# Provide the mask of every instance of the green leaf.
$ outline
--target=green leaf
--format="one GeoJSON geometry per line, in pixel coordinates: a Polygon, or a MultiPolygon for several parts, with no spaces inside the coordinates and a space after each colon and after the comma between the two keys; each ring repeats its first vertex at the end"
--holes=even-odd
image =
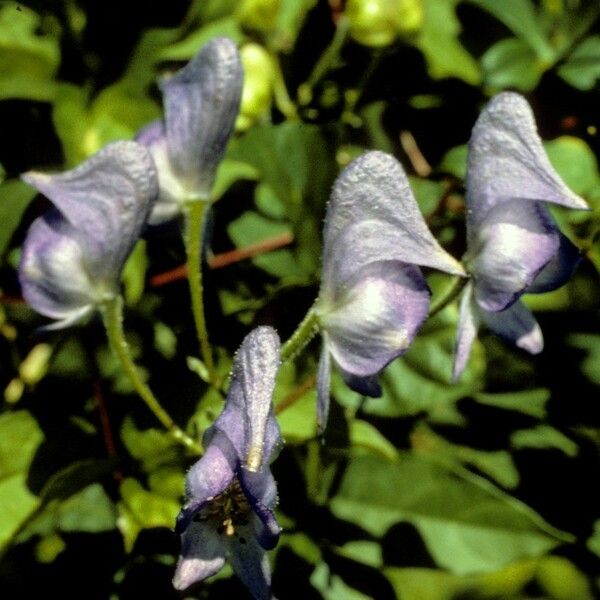
{"type": "Polygon", "coordinates": [[[233,184],[240,180],[258,180],[259,174],[255,167],[244,162],[225,158],[219,165],[217,171],[215,180],[211,192],[211,196],[214,201],[219,200],[228,190],[233,184]]]}
{"type": "Polygon", "coordinates": [[[526,429],[515,431],[511,436],[511,445],[517,449],[529,448],[540,449],[559,449],[572,458],[578,454],[578,448],[577,444],[565,435],[550,425],[539,425],[531,429],[526,429]]]}
{"type": "Polygon", "coordinates": [[[131,417],[126,417],[121,428],[121,437],[129,453],[135,458],[141,462],[145,471],[150,472],[162,466],[178,463],[180,453],[180,449],[178,445],[166,431],[153,428],[142,430],[138,429],[131,417]]]}
{"type": "Polygon", "coordinates": [[[588,379],[590,381],[600,386],[600,370],[597,368],[600,363],[600,334],[573,334],[567,337],[567,342],[572,346],[584,350],[587,354],[581,362],[580,366],[581,370],[588,379]]]}
{"type": "Polygon", "coordinates": [[[530,46],[520,39],[510,38],[497,42],[488,49],[481,58],[481,63],[484,74],[485,85],[493,91],[503,90],[509,88],[515,88],[522,91],[530,91],[537,86],[546,67],[539,59],[530,46]]]}
{"type": "Polygon", "coordinates": [[[309,11],[317,4],[317,0],[286,0],[281,2],[281,4],[275,26],[275,32],[271,35],[273,45],[280,51],[289,53],[292,49],[306,17],[309,11]]]}
{"type": "Polygon", "coordinates": [[[364,456],[353,459],[349,464],[337,494],[331,501],[331,509],[337,517],[356,523],[375,536],[382,536],[394,523],[405,521],[412,523],[420,532],[429,551],[439,565],[459,574],[482,572],[498,569],[519,558],[540,556],[562,540],[571,540],[570,536],[548,525],[533,511],[515,499],[476,477],[457,477],[455,473],[413,454],[403,454],[399,462],[390,462],[371,456],[364,456]]]}
{"type": "Polygon", "coordinates": [[[324,600],[371,600],[371,597],[363,594],[355,589],[348,586],[340,576],[331,573],[329,566],[322,561],[313,572],[310,578],[310,583],[321,593],[324,600]]]}
{"type": "Polygon", "coordinates": [[[558,68],[558,74],[568,83],[578,89],[585,91],[592,90],[600,77],[600,35],[593,35],[583,40],[568,57],[565,63],[558,68]]]}
{"type": "Polygon", "coordinates": [[[144,529],[161,527],[173,529],[176,517],[180,509],[180,503],[173,499],[148,491],[135,479],[127,478],[122,483],[120,489],[122,501],[117,506],[119,515],[117,525],[124,537],[125,548],[127,552],[131,551],[139,533],[144,529]]]}
{"type": "Polygon", "coordinates": [[[13,234],[18,226],[25,211],[31,201],[37,193],[35,189],[23,182],[17,179],[12,179],[4,181],[0,185],[0,222],[2,225],[0,228],[0,257],[4,254],[8,247],[13,234]]]}
{"type": "Polygon", "coordinates": [[[455,13],[458,0],[423,0],[424,18],[423,26],[417,35],[414,43],[423,53],[427,61],[429,74],[432,78],[437,79],[448,77],[457,77],[472,85],[477,85],[481,80],[481,74],[477,62],[461,44],[458,38],[461,31],[461,27],[455,13]]]}
{"type": "Polygon", "coordinates": [[[549,556],[540,561],[537,571],[537,581],[541,588],[554,600],[593,600],[594,596],[589,583],[586,577],[578,568],[565,558],[557,556],[549,556]]]}
{"type": "Polygon", "coordinates": [[[538,58],[548,63],[554,60],[555,52],[547,38],[544,30],[541,25],[542,22],[536,13],[535,5],[529,0],[504,0],[501,4],[494,0],[468,0],[492,15],[500,21],[535,52],[538,58]]]}
{"type": "Polygon", "coordinates": [[[594,529],[593,533],[587,541],[586,545],[589,550],[594,553],[600,558],[600,518],[594,522],[594,529]]]}
{"type": "Polygon", "coordinates": [[[145,240],[138,240],[124,266],[121,277],[123,284],[125,301],[128,306],[133,306],[139,302],[143,295],[145,287],[146,272],[149,263],[146,251],[146,244],[145,240]]]}
{"type": "Polygon", "coordinates": [[[440,203],[446,189],[445,185],[441,182],[410,176],[409,181],[418,203],[420,210],[425,217],[433,213],[440,203]]]}
{"type": "Polygon", "coordinates": [[[2,509],[0,513],[0,550],[5,546],[40,505],[40,500],[29,491],[27,484],[28,469],[35,453],[44,438],[43,434],[37,423],[27,411],[5,412],[0,417],[0,505],[2,509]]]}
{"type": "Polygon", "coordinates": [[[468,151],[468,146],[465,144],[454,147],[445,153],[438,168],[441,172],[450,173],[459,179],[464,180],[466,176],[466,171],[468,151]]]}
{"type": "Polygon", "coordinates": [[[550,161],[567,185],[577,194],[586,196],[600,185],[600,177],[598,173],[598,164],[594,153],[583,139],[570,136],[562,136],[544,144],[545,149],[550,161]]]}
{"type": "Polygon", "coordinates": [[[545,418],[546,414],[546,404],[550,398],[550,391],[545,388],[540,388],[536,389],[501,393],[487,393],[479,392],[474,395],[474,399],[483,404],[506,410],[516,411],[541,419],[545,418]]]}
{"type": "Polygon", "coordinates": [[[95,482],[61,503],[56,512],[56,528],[65,532],[86,532],[93,533],[107,531],[114,529],[116,524],[116,512],[113,504],[100,484],[95,482]]]}
{"type": "Polygon", "coordinates": [[[350,441],[354,450],[360,450],[380,455],[390,460],[394,460],[398,458],[398,452],[394,445],[383,436],[374,426],[367,422],[359,419],[353,419],[350,423],[350,441]]]}
{"type": "Polygon", "coordinates": [[[39,15],[22,4],[14,2],[5,2],[0,8],[0,100],[14,98],[41,101],[51,100],[55,93],[54,77],[60,62],[60,53],[58,32],[40,34],[41,22],[39,15]]]}

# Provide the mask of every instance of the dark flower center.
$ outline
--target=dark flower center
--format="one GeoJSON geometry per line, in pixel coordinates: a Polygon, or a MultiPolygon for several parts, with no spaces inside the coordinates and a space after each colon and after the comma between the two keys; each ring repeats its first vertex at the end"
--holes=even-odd
{"type": "Polygon", "coordinates": [[[211,520],[217,523],[217,532],[226,535],[230,537],[235,535],[235,528],[240,525],[246,525],[248,522],[248,516],[251,511],[251,507],[245,495],[237,478],[234,478],[229,487],[211,501],[201,512],[195,519],[201,521],[211,520]]]}

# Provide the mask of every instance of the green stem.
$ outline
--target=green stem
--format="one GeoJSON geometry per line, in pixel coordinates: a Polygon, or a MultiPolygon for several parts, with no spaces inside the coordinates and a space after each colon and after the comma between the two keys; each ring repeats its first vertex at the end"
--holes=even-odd
{"type": "Polygon", "coordinates": [[[201,355],[207,369],[210,382],[214,385],[218,386],[218,379],[215,369],[206,325],[204,309],[202,276],[201,251],[204,221],[209,203],[205,201],[194,201],[188,203],[186,207],[186,224],[184,241],[187,257],[187,273],[189,284],[193,316],[197,333],[201,355]]]}
{"type": "Polygon", "coordinates": [[[457,277],[453,283],[441,297],[431,304],[428,316],[429,319],[440,312],[454,300],[461,292],[469,281],[469,279],[465,277],[457,277]]]}
{"type": "Polygon", "coordinates": [[[347,19],[343,17],[338,22],[334,36],[330,44],[321,55],[319,59],[306,82],[301,85],[299,89],[299,97],[302,104],[309,104],[312,99],[312,89],[323,77],[331,67],[339,56],[342,48],[347,38],[349,31],[349,25],[347,19]]]}
{"type": "Polygon", "coordinates": [[[138,369],[133,360],[123,329],[123,300],[118,296],[102,305],[102,315],[109,342],[113,351],[138,394],[161,423],[178,442],[197,453],[201,453],[199,445],[182,430],[177,426],[171,417],[165,410],[141,377],[138,369]]]}
{"type": "Polygon", "coordinates": [[[274,72],[273,91],[275,103],[279,111],[289,120],[294,120],[298,118],[296,107],[289,95],[281,67],[281,65],[278,54],[272,50],[271,55],[272,63],[274,67],[274,72]]]}
{"type": "Polygon", "coordinates": [[[292,335],[283,345],[281,349],[281,361],[284,362],[296,356],[311,340],[317,332],[319,328],[318,318],[314,306],[309,309],[309,310],[301,323],[292,335]]]}

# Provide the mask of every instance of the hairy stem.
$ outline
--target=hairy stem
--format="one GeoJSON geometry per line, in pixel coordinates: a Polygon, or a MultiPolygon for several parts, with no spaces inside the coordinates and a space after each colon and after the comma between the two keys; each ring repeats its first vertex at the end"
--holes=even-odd
{"type": "Polygon", "coordinates": [[[311,340],[318,331],[319,327],[317,315],[313,305],[309,310],[304,318],[298,327],[292,335],[283,345],[281,349],[281,361],[284,362],[296,356],[311,340]]]}
{"type": "Polygon", "coordinates": [[[447,307],[451,302],[455,300],[467,284],[469,280],[467,277],[456,277],[452,285],[450,285],[446,292],[434,302],[431,304],[428,316],[430,318],[437,314],[447,307]]]}
{"type": "Polygon", "coordinates": [[[218,382],[209,341],[204,309],[201,255],[203,230],[206,213],[209,203],[204,201],[195,201],[189,203],[186,208],[186,223],[184,240],[187,257],[187,273],[189,284],[193,316],[197,333],[202,359],[206,366],[211,384],[216,386],[218,382]]]}
{"type": "Polygon", "coordinates": [[[110,345],[122,368],[128,377],[138,394],[161,423],[178,442],[197,453],[201,453],[199,445],[177,426],[171,417],[166,411],[143,380],[138,369],[133,360],[128,343],[125,337],[123,326],[123,299],[119,296],[103,304],[102,316],[110,345]]]}

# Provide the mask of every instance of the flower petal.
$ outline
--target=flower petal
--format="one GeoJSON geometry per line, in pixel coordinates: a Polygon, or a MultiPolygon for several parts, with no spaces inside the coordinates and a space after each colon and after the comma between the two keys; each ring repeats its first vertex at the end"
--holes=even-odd
{"type": "Polygon", "coordinates": [[[275,329],[263,326],[255,329],[246,336],[234,358],[231,382],[224,409],[214,424],[214,428],[221,431],[228,437],[238,453],[239,460],[251,471],[257,471],[263,469],[270,459],[273,452],[280,444],[281,440],[279,427],[275,419],[272,398],[279,363],[280,341],[275,329]]]}
{"type": "Polygon", "coordinates": [[[419,209],[402,166],[390,155],[377,151],[366,153],[348,165],[336,181],[328,207],[324,235],[324,264],[328,261],[338,237],[351,225],[365,221],[377,221],[381,224],[387,224],[391,233],[386,233],[379,246],[381,253],[388,252],[386,259],[431,267],[459,275],[465,274],[461,265],[440,246],[429,230],[419,209]]]}
{"type": "Polygon", "coordinates": [[[329,312],[320,315],[321,325],[328,335],[327,346],[335,361],[343,371],[358,377],[368,377],[376,374],[392,360],[407,350],[428,312],[430,294],[424,279],[417,267],[394,261],[382,261],[368,264],[355,274],[354,278],[344,286],[343,292],[329,312]]]}
{"type": "Polygon", "coordinates": [[[494,97],[485,108],[475,125],[469,145],[469,151],[466,186],[467,190],[467,232],[469,237],[474,235],[479,224],[495,205],[516,198],[549,202],[577,209],[589,209],[584,200],[572,192],[564,183],[551,165],[543,148],[530,106],[523,97],[516,93],[506,92],[494,97]]]}
{"type": "Polygon", "coordinates": [[[273,549],[277,544],[281,529],[275,517],[273,509],[277,502],[277,488],[273,475],[268,467],[261,472],[253,472],[243,469],[239,474],[239,481],[246,497],[251,505],[256,517],[254,523],[255,535],[260,545],[265,549],[273,549]]]}
{"type": "Polygon", "coordinates": [[[528,310],[522,302],[518,301],[505,310],[498,312],[489,312],[480,309],[478,312],[481,319],[493,332],[510,342],[532,354],[539,354],[543,349],[543,336],[540,328],[532,313],[528,310]]]}
{"type": "Polygon", "coordinates": [[[541,203],[518,199],[513,199],[491,209],[479,226],[476,237],[469,248],[467,256],[473,256],[473,260],[467,259],[475,280],[474,294],[478,305],[485,310],[492,311],[503,310],[518,298],[556,254],[559,248],[559,234],[546,209],[541,203]]]}
{"type": "Polygon", "coordinates": [[[225,491],[234,478],[237,465],[237,453],[227,438],[221,432],[216,432],[212,437],[210,443],[206,447],[204,455],[191,467],[186,477],[186,496],[188,500],[181,510],[177,518],[176,532],[180,533],[186,530],[195,515],[213,498],[225,491]]]}
{"type": "Polygon", "coordinates": [[[206,44],[188,64],[162,85],[169,156],[173,170],[184,182],[187,193],[185,200],[208,199],[217,165],[221,161],[228,141],[232,133],[239,108],[243,79],[243,73],[237,46],[228,38],[215,38],[206,44]]]}
{"type": "Polygon", "coordinates": [[[23,179],[49,198],[64,216],[83,236],[86,243],[82,249],[85,254],[86,265],[91,277],[114,281],[118,281],[121,268],[138,238],[146,221],[158,191],[157,177],[152,158],[144,147],[132,141],[111,143],[78,167],[65,173],[53,175],[31,172],[23,175],[23,179]]]}
{"type": "Polygon", "coordinates": [[[328,418],[330,403],[331,360],[331,356],[328,347],[328,337],[327,332],[323,331],[323,346],[321,352],[319,363],[317,379],[317,432],[320,436],[325,430],[328,418]]]}
{"type": "Polygon", "coordinates": [[[382,396],[382,389],[379,383],[377,376],[359,377],[340,369],[343,378],[347,386],[351,389],[362,395],[377,398],[382,396]]]}
{"type": "Polygon", "coordinates": [[[137,134],[136,141],[148,148],[154,161],[158,175],[159,191],[158,197],[154,203],[148,221],[149,225],[158,225],[166,222],[178,216],[182,210],[182,201],[186,196],[187,192],[183,187],[181,181],[173,171],[168,154],[166,134],[162,120],[156,120],[145,127],[137,134]]]}
{"type": "Polygon", "coordinates": [[[542,293],[556,289],[564,284],[570,278],[581,259],[581,254],[578,248],[574,245],[563,234],[559,233],[559,247],[558,251],[554,257],[539,273],[525,291],[525,293],[542,293]]]}
{"type": "Polygon", "coordinates": [[[469,283],[465,288],[461,297],[457,329],[452,379],[455,382],[459,379],[467,363],[473,343],[476,337],[479,324],[478,312],[473,300],[473,285],[469,283]]]}
{"type": "Polygon", "coordinates": [[[181,551],[173,581],[174,587],[179,590],[185,590],[193,584],[217,573],[224,566],[226,548],[221,536],[216,531],[213,524],[201,522],[193,522],[185,531],[181,537],[182,542],[181,551]]]}
{"type": "Polygon", "coordinates": [[[23,295],[28,304],[41,314],[61,321],[60,328],[87,317],[93,311],[96,300],[94,286],[85,267],[81,235],[57,210],[53,209],[32,223],[24,243],[18,272],[23,295]]]}
{"type": "Polygon", "coordinates": [[[235,573],[248,589],[256,600],[272,600],[271,585],[271,574],[268,558],[264,550],[258,543],[249,527],[239,528],[245,543],[234,537],[228,538],[228,557],[235,573]]]}

